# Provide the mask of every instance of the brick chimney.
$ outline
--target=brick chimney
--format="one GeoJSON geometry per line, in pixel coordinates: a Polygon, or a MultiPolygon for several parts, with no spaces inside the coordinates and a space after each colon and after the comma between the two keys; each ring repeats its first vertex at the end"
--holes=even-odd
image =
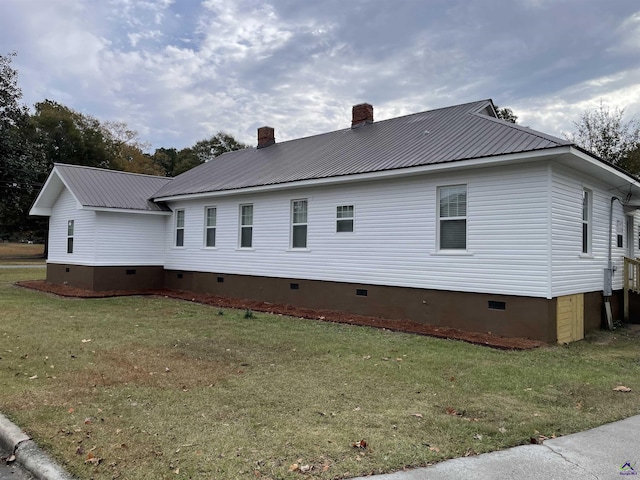
{"type": "Polygon", "coordinates": [[[258,142],[257,147],[258,149],[262,148],[267,147],[275,143],[275,130],[271,127],[266,126],[258,128],[258,142]]]}
{"type": "Polygon", "coordinates": [[[367,123],[373,123],[373,106],[367,103],[362,103],[352,107],[352,128],[358,127],[367,123]]]}

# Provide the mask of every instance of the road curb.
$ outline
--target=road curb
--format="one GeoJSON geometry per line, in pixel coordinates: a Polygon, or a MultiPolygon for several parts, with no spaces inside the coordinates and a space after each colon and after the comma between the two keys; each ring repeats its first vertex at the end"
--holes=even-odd
{"type": "Polygon", "coordinates": [[[0,413],[0,444],[7,451],[12,453],[15,457],[17,462],[32,475],[40,480],[74,480],[74,478],[53,461],[49,456],[36,445],[31,438],[12,422],[0,413]]]}

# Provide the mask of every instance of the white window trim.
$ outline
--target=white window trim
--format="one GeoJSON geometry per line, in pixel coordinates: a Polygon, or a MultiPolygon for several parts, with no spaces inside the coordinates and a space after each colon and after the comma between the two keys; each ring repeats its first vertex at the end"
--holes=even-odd
{"type": "Polygon", "coordinates": [[[468,205],[469,193],[468,184],[464,183],[458,183],[460,184],[442,185],[437,187],[436,192],[436,215],[437,219],[436,226],[436,253],[446,255],[463,255],[470,254],[469,250],[468,235],[468,205]],[[466,216],[458,216],[444,217],[445,221],[460,220],[465,220],[465,248],[461,249],[441,248],[441,221],[444,219],[440,215],[440,207],[441,193],[442,189],[453,187],[465,187],[466,195],[466,216]]]}
{"type": "Polygon", "coordinates": [[[175,216],[174,217],[174,224],[173,247],[175,248],[184,248],[185,238],[185,232],[186,214],[184,209],[176,209],[174,212],[175,216]],[[182,245],[177,245],[178,230],[182,230],[182,245]],[[179,213],[182,212],[183,222],[183,227],[178,227],[179,213]]]}
{"type": "Polygon", "coordinates": [[[291,200],[290,205],[290,231],[289,250],[298,251],[308,251],[308,219],[309,211],[308,213],[309,203],[308,198],[299,198],[291,200]],[[296,226],[306,226],[307,228],[305,238],[305,247],[294,247],[293,243],[294,235],[293,233],[296,226]],[[302,222],[294,223],[294,204],[297,202],[305,202],[306,206],[306,221],[302,222]]]}
{"type": "Polygon", "coordinates": [[[67,238],[66,253],[70,255],[73,254],[75,246],[74,235],[75,237],[75,220],[70,218],[67,222],[67,238]],[[69,241],[71,238],[71,251],[69,251],[69,241]],[[69,232],[69,226],[72,226],[72,232],[70,235],[69,232]]]}
{"type": "Polygon", "coordinates": [[[204,229],[203,248],[211,250],[217,249],[218,238],[217,231],[217,206],[205,206],[204,211],[204,229]],[[208,213],[210,209],[214,209],[216,213],[215,214],[215,225],[211,226],[208,225],[208,213]],[[214,246],[208,246],[207,244],[208,232],[211,228],[215,231],[214,238],[214,246]]]}
{"type": "Polygon", "coordinates": [[[255,208],[253,203],[244,203],[239,205],[238,232],[238,250],[242,250],[249,251],[254,250],[254,238],[253,233],[255,208]],[[242,246],[242,234],[243,228],[251,228],[251,246],[246,247],[242,246]],[[246,206],[251,206],[252,214],[251,220],[251,224],[243,225],[243,207],[248,207],[246,206]]]}
{"type": "MultiPolygon", "coordinates": [[[[593,191],[587,188],[583,188],[582,193],[581,223],[581,252],[580,256],[589,258],[593,256],[593,238],[592,229],[593,221],[592,223],[593,215],[593,191]],[[584,198],[585,194],[588,195],[587,204],[588,211],[586,221],[584,218],[584,198]],[[583,246],[585,242],[584,234],[585,234],[584,228],[586,224],[586,241],[587,245],[585,250],[583,246]]],[[[609,241],[613,241],[613,239],[609,239],[609,241]]]]}
{"type": "Polygon", "coordinates": [[[356,224],[355,220],[356,216],[356,208],[355,204],[347,204],[343,203],[335,206],[335,233],[339,235],[347,235],[354,234],[356,230],[356,224]],[[352,220],[352,231],[338,231],[338,223],[342,220],[352,220]],[[352,207],[352,217],[343,218],[345,217],[339,218],[338,215],[338,207],[352,207]]]}

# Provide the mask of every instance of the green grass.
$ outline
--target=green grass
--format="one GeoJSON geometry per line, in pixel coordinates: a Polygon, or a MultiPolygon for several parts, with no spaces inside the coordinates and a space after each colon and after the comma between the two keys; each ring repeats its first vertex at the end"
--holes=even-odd
{"type": "Polygon", "coordinates": [[[213,478],[301,478],[302,473],[288,471],[293,463],[314,467],[305,478],[338,478],[391,471],[528,443],[531,437],[563,435],[640,413],[640,338],[629,329],[597,333],[583,342],[523,352],[500,351],[453,341],[253,312],[227,310],[164,298],[130,297],[82,300],[61,298],[12,286],[16,280],[43,277],[44,270],[0,269],[0,409],[78,478],[112,479],[213,478]],[[616,385],[630,386],[631,393],[613,392],[616,385]],[[369,444],[365,450],[351,447],[362,438],[369,444]]]}

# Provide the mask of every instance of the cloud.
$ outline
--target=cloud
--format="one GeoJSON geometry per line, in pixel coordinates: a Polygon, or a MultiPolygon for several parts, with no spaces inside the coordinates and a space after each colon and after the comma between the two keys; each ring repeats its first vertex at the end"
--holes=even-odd
{"type": "Polygon", "coordinates": [[[603,100],[640,116],[637,82],[640,66],[637,50],[640,39],[640,9],[629,1],[587,2],[575,0],[480,1],[446,0],[387,2],[328,0],[322,2],[234,0],[177,1],[169,0],[112,0],[101,2],[86,0],[3,0],[3,15],[0,21],[0,44],[19,53],[14,63],[28,104],[48,98],[102,119],[123,121],[156,147],[186,147],[223,129],[246,143],[255,144],[256,128],[266,124],[275,127],[278,141],[349,127],[351,105],[365,101],[373,103],[377,119],[491,97],[501,106],[511,106],[523,123],[559,136],[584,109],[603,100]]]}

